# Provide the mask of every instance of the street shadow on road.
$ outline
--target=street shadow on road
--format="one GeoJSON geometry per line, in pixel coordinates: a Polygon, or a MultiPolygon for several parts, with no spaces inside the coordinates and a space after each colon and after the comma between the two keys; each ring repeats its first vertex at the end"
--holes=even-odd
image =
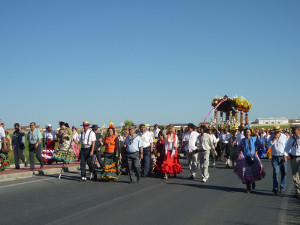
{"type": "MultiPolygon", "coordinates": [[[[184,185],[190,187],[200,188],[213,190],[229,192],[238,192],[243,193],[245,192],[245,188],[240,188],[224,186],[209,185],[205,184],[186,184],[180,183],[170,182],[166,184],[175,185],[184,185]]],[[[268,193],[264,191],[265,192],[260,192],[257,190],[253,191],[250,192],[253,194],[267,196],[273,196],[273,193],[268,193]]],[[[288,195],[287,197],[289,197],[288,195]]]]}
{"type": "Polygon", "coordinates": [[[285,210],[286,215],[285,218],[286,221],[283,222],[288,222],[288,224],[297,225],[295,224],[300,224],[300,199],[297,199],[293,197],[288,200],[288,202],[287,207],[282,210],[285,210]]]}

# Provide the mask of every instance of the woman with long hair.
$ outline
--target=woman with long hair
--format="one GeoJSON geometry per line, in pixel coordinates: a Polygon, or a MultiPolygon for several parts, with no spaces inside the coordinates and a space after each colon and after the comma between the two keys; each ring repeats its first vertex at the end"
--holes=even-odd
{"type": "Polygon", "coordinates": [[[76,159],[74,160],[79,161],[80,161],[79,158],[79,146],[78,139],[79,135],[75,126],[73,126],[72,129],[72,136],[71,147],[72,151],[76,154],[76,159]]]}
{"type": "Polygon", "coordinates": [[[176,135],[176,131],[173,125],[169,125],[167,128],[167,133],[165,139],[165,154],[164,161],[162,165],[162,172],[165,174],[164,179],[168,179],[168,174],[174,174],[174,177],[176,177],[176,174],[182,173],[182,166],[179,162],[178,153],[177,149],[179,145],[178,142],[178,136],[176,135]]]}

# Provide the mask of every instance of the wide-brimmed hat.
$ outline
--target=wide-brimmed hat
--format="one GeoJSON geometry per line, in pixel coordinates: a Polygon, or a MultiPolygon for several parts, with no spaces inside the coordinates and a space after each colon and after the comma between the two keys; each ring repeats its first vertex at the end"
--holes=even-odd
{"type": "Polygon", "coordinates": [[[82,125],[79,126],[90,126],[90,123],[88,121],[84,121],[82,125]]]}
{"type": "Polygon", "coordinates": [[[93,129],[91,130],[95,130],[99,129],[98,125],[97,124],[93,124],[91,128],[93,129]]]}
{"type": "Polygon", "coordinates": [[[280,127],[281,126],[277,125],[273,127],[273,132],[277,132],[281,131],[280,127]]]}

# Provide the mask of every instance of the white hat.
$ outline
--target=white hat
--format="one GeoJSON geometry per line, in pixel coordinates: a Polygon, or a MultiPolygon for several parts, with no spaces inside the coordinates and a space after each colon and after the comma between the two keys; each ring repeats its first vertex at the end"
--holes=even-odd
{"type": "Polygon", "coordinates": [[[51,124],[47,124],[46,127],[46,128],[51,127],[53,126],[51,124]]]}

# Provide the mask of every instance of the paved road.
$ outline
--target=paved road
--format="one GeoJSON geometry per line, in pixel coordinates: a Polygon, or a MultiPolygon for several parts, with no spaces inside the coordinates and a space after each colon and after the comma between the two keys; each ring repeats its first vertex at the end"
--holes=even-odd
{"type": "Polygon", "coordinates": [[[251,225],[258,224],[300,224],[300,200],[293,198],[294,189],[289,170],[287,182],[287,191],[284,195],[274,196],[272,192],[272,169],[269,161],[263,161],[267,175],[265,179],[257,183],[257,189],[251,194],[246,194],[244,186],[230,168],[226,169],[220,162],[215,169],[210,169],[210,178],[207,183],[202,183],[197,180],[193,181],[188,179],[189,173],[186,164],[186,160],[181,160],[184,167],[184,172],[176,178],[170,178],[166,181],[158,178],[143,178],[139,184],[128,185],[128,176],[121,176],[118,182],[110,183],[96,182],[90,181],[83,183],[78,182],[79,178],[79,172],[65,173],[62,179],[58,181],[57,176],[42,176],[24,180],[0,183],[1,208],[0,212],[1,218],[1,224],[31,224],[95,224],[116,225],[120,224],[141,225],[171,224],[175,225],[184,224],[247,224],[251,225]]]}

